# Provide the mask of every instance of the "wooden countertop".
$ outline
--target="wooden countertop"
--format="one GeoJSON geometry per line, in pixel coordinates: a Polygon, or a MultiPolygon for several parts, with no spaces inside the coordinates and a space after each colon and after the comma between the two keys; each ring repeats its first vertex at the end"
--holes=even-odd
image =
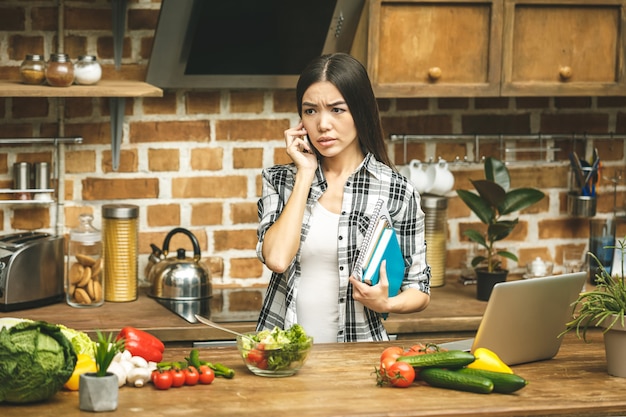
{"type": "MultiPolygon", "coordinates": [[[[232,340],[232,336],[228,334],[201,324],[192,324],[170,311],[148,296],[141,294],[136,301],[125,303],[106,302],[103,306],[95,308],[73,308],[63,302],[38,308],[8,312],[0,312],[0,317],[14,317],[48,321],[86,332],[94,338],[96,329],[106,332],[115,332],[125,326],[133,326],[150,332],[165,342],[185,342],[215,340],[232,340]]],[[[451,334],[476,331],[487,303],[475,298],[475,285],[464,285],[457,280],[450,279],[444,286],[432,288],[430,305],[423,312],[405,315],[391,314],[385,323],[388,332],[403,337],[409,337],[425,333],[446,333],[451,334]]],[[[226,314],[212,313],[212,319],[219,322],[227,322],[228,327],[241,332],[254,330],[257,313],[252,312],[249,316],[254,318],[244,320],[232,319],[226,314]]]]}
{"type": "MultiPolygon", "coordinates": [[[[210,385],[175,388],[165,391],[156,390],[151,384],[142,388],[122,387],[119,393],[119,406],[114,415],[187,416],[274,416],[289,415],[305,417],[310,416],[466,416],[591,416],[622,415],[626,409],[626,378],[611,377],[606,372],[605,357],[601,333],[595,330],[590,337],[591,343],[585,343],[571,334],[567,334],[560,351],[554,359],[514,366],[514,371],[529,381],[528,386],[513,394],[476,394],[417,385],[404,389],[377,387],[372,372],[384,347],[401,342],[328,344],[314,345],[308,360],[297,375],[286,378],[265,378],[252,375],[244,366],[235,347],[200,348],[200,357],[205,360],[222,363],[235,369],[237,375],[231,380],[218,378],[210,385]]],[[[4,417],[22,417],[26,415],[46,417],[87,415],[78,410],[78,393],[62,391],[49,401],[40,404],[21,406],[0,405],[0,414],[4,417]]],[[[181,360],[189,351],[185,348],[167,348],[164,360],[181,360]]],[[[437,342],[437,339],[417,339],[401,343],[406,347],[412,342],[437,342]]]]}

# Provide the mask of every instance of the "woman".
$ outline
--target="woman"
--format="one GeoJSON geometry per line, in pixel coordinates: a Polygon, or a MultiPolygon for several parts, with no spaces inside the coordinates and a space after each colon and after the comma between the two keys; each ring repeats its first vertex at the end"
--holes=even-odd
{"type": "Polygon", "coordinates": [[[293,162],[289,165],[279,165],[263,170],[263,192],[258,204],[259,221],[257,255],[273,273],[266,294],[256,329],[290,328],[295,323],[300,323],[316,342],[344,342],[389,340],[381,320],[384,313],[410,313],[422,310],[428,305],[430,289],[430,269],[427,264],[424,237],[424,215],[420,207],[419,196],[408,180],[394,170],[386,151],[377,105],[366,70],[356,59],[346,54],[331,54],[314,59],[300,76],[296,90],[297,106],[301,121],[298,125],[285,131],[286,151],[293,162]],[[389,297],[385,262],[381,265],[379,283],[370,287],[350,275],[375,205],[378,199],[384,200],[399,241],[405,261],[405,275],[398,296],[389,297]]]}

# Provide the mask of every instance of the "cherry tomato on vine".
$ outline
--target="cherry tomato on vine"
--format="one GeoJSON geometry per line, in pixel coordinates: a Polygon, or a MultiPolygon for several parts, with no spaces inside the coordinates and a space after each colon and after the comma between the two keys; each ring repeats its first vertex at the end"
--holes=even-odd
{"type": "Polygon", "coordinates": [[[201,365],[198,370],[199,376],[199,382],[202,384],[211,384],[215,378],[215,374],[213,370],[213,369],[206,365],[201,365]]]}
{"type": "Polygon", "coordinates": [[[152,375],[153,375],[152,381],[156,388],[162,390],[166,390],[172,387],[172,374],[168,371],[160,372],[162,371],[154,371],[152,375]]]}
{"type": "Polygon", "coordinates": [[[389,369],[396,362],[396,358],[390,356],[386,356],[388,357],[383,358],[380,363],[380,373],[385,374],[387,369],[389,369]]]}
{"type": "Polygon", "coordinates": [[[388,380],[393,387],[402,387],[400,388],[408,387],[414,382],[415,378],[415,371],[413,367],[406,362],[399,361],[394,363],[391,367],[387,369],[387,375],[388,380]]]}
{"type": "Polygon", "coordinates": [[[184,372],[182,370],[175,368],[174,368],[169,371],[171,373],[172,379],[172,387],[180,387],[184,385],[186,381],[186,377],[184,372]]]}
{"type": "Polygon", "coordinates": [[[404,354],[404,350],[402,347],[398,346],[391,346],[386,348],[385,348],[382,353],[380,358],[381,362],[385,359],[388,358],[392,358],[395,360],[404,354]]]}
{"type": "Polygon", "coordinates": [[[191,386],[195,385],[198,383],[199,379],[199,374],[197,369],[193,366],[190,366],[183,371],[185,376],[185,384],[191,386]]]}

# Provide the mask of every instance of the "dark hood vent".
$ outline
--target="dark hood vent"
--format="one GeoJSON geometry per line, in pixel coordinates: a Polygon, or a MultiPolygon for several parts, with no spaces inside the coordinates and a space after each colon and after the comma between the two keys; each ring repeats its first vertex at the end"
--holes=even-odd
{"type": "Polygon", "coordinates": [[[147,82],[162,88],[186,88],[209,89],[238,88],[294,88],[299,74],[309,61],[320,54],[350,51],[365,0],[222,0],[163,0],[147,74],[147,82]]]}

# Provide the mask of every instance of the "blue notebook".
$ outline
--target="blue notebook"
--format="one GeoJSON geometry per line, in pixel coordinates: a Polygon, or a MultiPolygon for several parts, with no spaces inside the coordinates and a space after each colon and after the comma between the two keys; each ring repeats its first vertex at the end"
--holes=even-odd
{"type": "Polygon", "coordinates": [[[387,227],[383,231],[370,260],[369,264],[364,268],[362,281],[375,286],[379,281],[380,266],[383,260],[386,260],[386,268],[389,284],[389,296],[394,296],[398,294],[404,277],[404,259],[400,248],[395,230],[391,227],[387,227]]]}
{"type": "Polygon", "coordinates": [[[376,285],[379,280],[379,273],[382,260],[386,260],[386,268],[389,284],[389,297],[394,296],[398,294],[404,277],[404,259],[401,251],[396,233],[392,226],[385,209],[383,200],[378,200],[371,218],[370,223],[352,273],[356,278],[371,285],[376,285]]]}

